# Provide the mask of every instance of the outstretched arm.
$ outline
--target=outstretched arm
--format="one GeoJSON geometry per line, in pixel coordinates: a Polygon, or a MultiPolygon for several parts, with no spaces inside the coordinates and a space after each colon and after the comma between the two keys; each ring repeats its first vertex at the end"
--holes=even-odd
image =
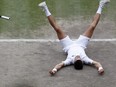
{"type": "Polygon", "coordinates": [[[52,75],[53,75],[59,70],[64,67],[64,63],[62,62],[58,64],[50,71],[48,72],[52,75]]]}
{"type": "Polygon", "coordinates": [[[97,68],[99,74],[102,75],[104,74],[104,70],[102,66],[99,62],[95,61],[94,60],[92,64],[97,68]]]}

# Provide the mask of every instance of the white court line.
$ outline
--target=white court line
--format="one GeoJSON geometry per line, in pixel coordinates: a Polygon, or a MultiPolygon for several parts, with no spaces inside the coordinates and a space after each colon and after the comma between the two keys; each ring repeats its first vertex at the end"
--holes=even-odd
{"type": "MultiPolygon", "coordinates": [[[[0,42],[58,42],[60,40],[56,39],[0,39],[0,42]]],[[[115,42],[116,40],[116,38],[112,38],[114,39],[92,39],[89,41],[98,42],[115,42]]],[[[75,40],[77,39],[72,39],[75,40]]]]}

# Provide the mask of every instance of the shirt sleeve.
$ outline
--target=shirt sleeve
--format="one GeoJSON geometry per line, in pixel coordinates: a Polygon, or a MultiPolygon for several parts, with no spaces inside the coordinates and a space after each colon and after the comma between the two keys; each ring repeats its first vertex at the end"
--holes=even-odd
{"type": "Polygon", "coordinates": [[[71,65],[72,64],[72,60],[70,59],[65,59],[67,60],[63,61],[65,67],[66,66],[71,65]]]}
{"type": "Polygon", "coordinates": [[[83,60],[84,63],[90,65],[93,63],[93,60],[88,57],[85,57],[83,60]]]}

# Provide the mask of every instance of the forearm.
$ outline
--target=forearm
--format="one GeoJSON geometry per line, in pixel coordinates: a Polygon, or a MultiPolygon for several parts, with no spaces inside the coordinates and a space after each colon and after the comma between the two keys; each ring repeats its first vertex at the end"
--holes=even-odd
{"type": "Polygon", "coordinates": [[[93,61],[93,64],[98,70],[100,66],[101,68],[102,66],[99,62],[93,61]]]}
{"type": "Polygon", "coordinates": [[[59,70],[65,65],[62,63],[58,63],[60,64],[57,64],[54,68],[58,70],[59,70]]]}
{"type": "Polygon", "coordinates": [[[53,75],[64,66],[64,63],[62,62],[58,64],[49,72],[51,75],[53,75]]]}
{"type": "Polygon", "coordinates": [[[93,65],[97,68],[98,72],[98,73],[102,75],[104,72],[104,70],[102,66],[99,62],[93,61],[93,65]]]}

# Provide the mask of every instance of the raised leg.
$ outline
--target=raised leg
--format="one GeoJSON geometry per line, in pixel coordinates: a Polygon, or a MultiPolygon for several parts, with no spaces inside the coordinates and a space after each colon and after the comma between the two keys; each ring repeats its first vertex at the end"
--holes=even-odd
{"type": "Polygon", "coordinates": [[[91,38],[96,27],[99,21],[100,17],[101,14],[97,13],[96,14],[94,17],[93,21],[92,22],[87,29],[83,34],[83,35],[88,37],[91,38]]]}
{"type": "Polygon", "coordinates": [[[94,17],[92,22],[87,29],[83,34],[83,35],[88,37],[91,38],[96,27],[99,21],[103,7],[111,1],[109,0],[100,0],[98,9],[94,17]]]}
{"type": "Polygon", "coordinates": [[[50,12],[46,4],[46,2],[43,2],[38,5],[43,9],[44,12],[45,10],[45,13],[49,21],[49,22],[56,32],[59,40],[60,40],[66,37],[65,33],[63,31],[58,25],[53,17],[50,12]]]}
{"type": "Polygon", "coordinates": [[[49,22],[56,32],[59,40],[60,40],[66,37],[66,35],[63,31],[57,24],[55,21],[55,20],[51,15],[47,17],[49,21],[49,22]]]}

